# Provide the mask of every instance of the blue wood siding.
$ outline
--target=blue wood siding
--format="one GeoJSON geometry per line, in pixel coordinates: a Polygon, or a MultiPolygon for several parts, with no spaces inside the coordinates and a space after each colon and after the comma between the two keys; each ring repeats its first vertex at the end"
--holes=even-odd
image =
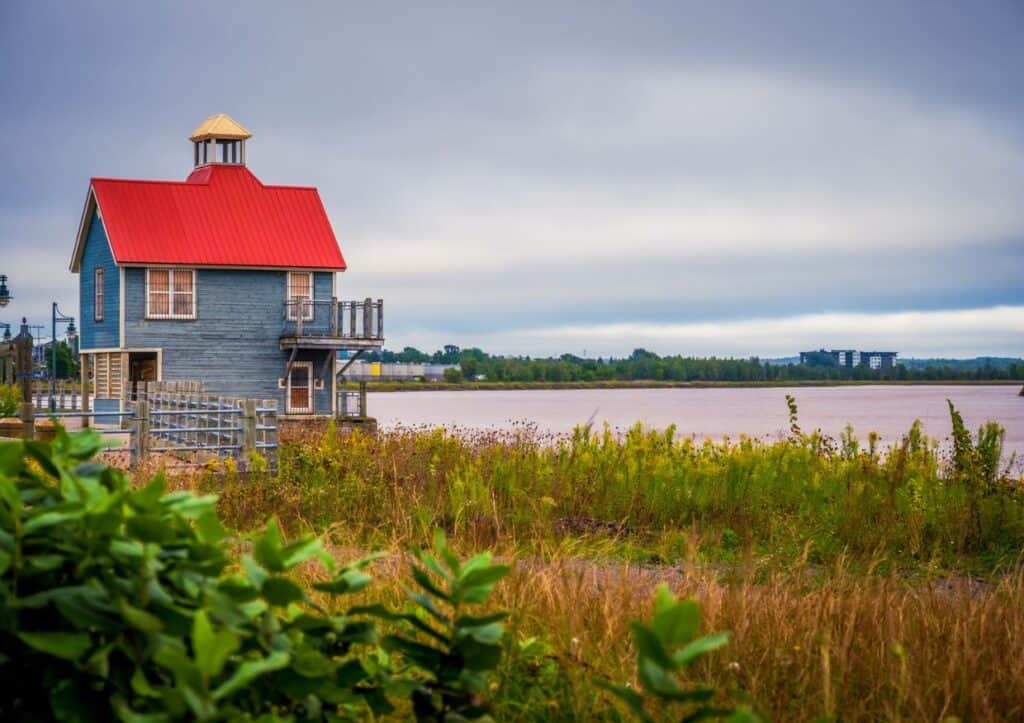
{"type": "MultiPolygon", "coordinates": [[[[283,323],[283,305],[286,294],[286,271],[197,269],[196,300],[197,318],[193,320],[145,320],[145,268],[127,268],[125,272],[126,348],[162,349],[162,380],[196,380],[204,382],[208,394],[240,397],[276,399],[284,411],[284,391],[277,385],[282,380],[289,353],[278,349],[283,323]]],[[[301,352],[296,359],[314,361],[314,375],[325,387],[315,392],[315,414],[329,414],[331,410],[331,368],[322,376],[326,352],[301,352]]],[[[314,280],[314,299],[331,301],[331,273],[318,271],[314,280]]]]}
{"type": "Polygon", "coordinates": [[[120,335],[119,282],[119,269],[114,260],[103,224],[98,214],[93,212],[80,265],[80,345],[82,349],[118,348],[120,335]],[[104,313],[102,321],[95,321],[94,290],[95,272],[97,268],[104,268],[104,313]]]}

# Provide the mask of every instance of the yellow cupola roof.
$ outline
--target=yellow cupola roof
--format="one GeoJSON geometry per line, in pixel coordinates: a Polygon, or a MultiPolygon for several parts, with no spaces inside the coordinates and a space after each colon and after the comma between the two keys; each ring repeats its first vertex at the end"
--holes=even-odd
{"type": "Polygon", "coordinates": [[[190,136],[189,140],[195,142],[210,139],[220,139],[243,140],[250,138],[252,134],[246,129],[226,114],[222,113],[210,116],[199,125],[190,136]]]}

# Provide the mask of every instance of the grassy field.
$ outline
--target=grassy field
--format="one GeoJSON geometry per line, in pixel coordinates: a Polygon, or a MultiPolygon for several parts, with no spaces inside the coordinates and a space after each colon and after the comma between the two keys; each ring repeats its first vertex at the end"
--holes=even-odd
{"type": "Polygon", "coordinates": [[[800,433],[793,414],[791,438],[773,443],[742,439],[729,444],[677,439],[672,432],[634,428],[621,440],[606,430],[581,429],[566,437],[541,436],[526,429],[505,433],[411,429],[373,435],[334,433],[285,441],[278,473],[237,474],[231,469],[213,468],[172,480],[176,486],[220,493],[219,511],[236,530],[253,530],[274,514],[291,534],[313,530],[343,559],[379,548],[388,554],[376,564],[377,591],[400,601],[406,583],[399,573],[408,545],[425,543],[439,526],[461,553],[487,548],[514,566],[511,576],[496,588],[494,606],[513,610],[516,641],[501,667],[499,720],[568,720],[615,719],[612,703],[593,681],[635,682],[635,656],[626,630],[629,619],[649,616],[655,586],[662,581],[702,602],[707,630],[732,630],[732,642],[697,667],[701,679],[748,696],[773,720],[804,720],[826,715],[845,720],[1021,719],[1024,713],[1024,573],[1024,479],[1008,472],[997,424],[970,435],[954,417],[955,445],[946,455],[915,426],[895,448],[878,450],[876,440],[830,439],[800,433]]]}

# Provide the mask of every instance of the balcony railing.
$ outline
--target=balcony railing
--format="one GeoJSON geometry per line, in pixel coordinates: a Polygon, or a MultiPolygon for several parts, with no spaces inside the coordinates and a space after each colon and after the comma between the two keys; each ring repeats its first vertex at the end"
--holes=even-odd
{"type": "Polygon", "coordinates": [[[295,300],[283,302],[283,316],[282,339],[340,341],[358,342],[362,345],[376,346],[383,342],[383,300],[366,299],[362,301],[340,300],[295,300]]]}
{"type": "Polygon", "coordinates": [[[359,390],[339,389],[337,393],[337,417],[344,419],[361,419],[366,418],[367,414],[366,407],[366,394],[365,385],[359,390]]]}

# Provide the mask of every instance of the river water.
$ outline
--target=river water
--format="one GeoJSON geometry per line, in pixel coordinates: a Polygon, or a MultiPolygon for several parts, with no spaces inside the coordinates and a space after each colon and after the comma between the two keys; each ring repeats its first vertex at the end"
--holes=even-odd
{"type": "Polygon", "coordinates": [[[709,388],[470,391],[370,393],[369,411],[386,428],[401,425],[429,425],[477,428],[508,428],[517,423],[534,423],[541,432],[566,432],[592,418],[598,425],[606,421],[615,428],[624,429],[639,421],[650,427],[663,428],[675,423],[680,434],[718,439],[743,434],[771,439],[785,434],[788,427],[786,393],[795,396],[799,409],[799,425],[805,430],[819,429],[836,438],[849,422],[862,440],[870,430],[879,433],[883,444],[897,442],[916,418],[921,420],[928,435],[943,440],[951,433],[946,399],[952,400],[972,431],[987,420],[996,420],[1006,428],[1006,451],[1024,459],[1024,397],[1018,396],[1019,386],[1002,385],[980,386],[857,386],[780,388],[709,388]]]}

